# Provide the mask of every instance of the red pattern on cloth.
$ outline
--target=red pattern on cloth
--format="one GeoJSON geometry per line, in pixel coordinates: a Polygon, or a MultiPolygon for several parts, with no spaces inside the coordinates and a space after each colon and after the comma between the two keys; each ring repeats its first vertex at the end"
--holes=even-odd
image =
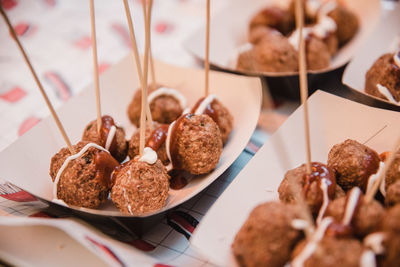
{"type": "Polygon", "coordinates": [[[14,87],[5,93],[0,95],[0,98],[8,102],[13,103],[17,102],[26,96],[26,92],[21,88],[18,86],[16,86],[14,87]]]}

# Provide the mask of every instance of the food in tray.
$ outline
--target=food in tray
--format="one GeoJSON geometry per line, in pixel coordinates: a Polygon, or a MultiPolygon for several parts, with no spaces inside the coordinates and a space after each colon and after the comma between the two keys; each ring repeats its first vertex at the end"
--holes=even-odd
{"type": "MultiPolygon", "coordinates": [[[[159,123],[169,124],[181,116],[186,107],[186,98],[178,90],[171,88],[164,87],[160,85],[156,84],[151,84],[148,89],[149,89],[148,101],[152,117],[153,120],[159,123]]],[[[138,127],[139,123],[141,107],[141,89],[138,89],[134,95],[128,107],[127,112],[129,118],[132,123],[138,127]]]]}
{"type": "Polygon", "coordinates": [[[95,143],[103,147],[110,152],[113,157],[119,162],[121,162],[126,158],[128,149],[128,145],[126,141],[124,128],[116,125],[113,118],[107,115],[103,115],[101,122],[100,135],[98,134],[97,125],[97,120],[94,120],[86,126],[82,137],[82,141],[86,141],[95,143]]]}
{"type": "MultiPolygon", "coordinates": [[[[297,56],[299,33],[295,28],[294,2],[293,0],[287,9],[276,6],[272,6],[264,8],[255,15],[250,22],[248,35],[249,43],[239,48],[236,69],[244,71],[285,72],[293,72],[298,71],[298,60],[297,56]]],[[[302,31],[306,41],[306,54],[307,68],[310,70],[319,70],[328,68],[332,57],[337,53],[338,49],[350,41],[358,31],[359,23],[357,16],[343,4],[338,1],[304,0],[305,20],[306,25],[302,31]]]]}
{"type": "Polygon", "coordinates": [[[169,181],[170,177],[167,172],[161,161],[157,157],[157,153],[147,146],[142,157],[137,157],[117,167],[112,174],[112,186],[110,195],[113,202],[122,213],[134,215],[143,214],[162,209],[165,205],[168,197],[169,187],[169,181]]]}
{"type": "Polygon", "coordinates": [[[399,106],[400,103],[400,49],[394,53],[387,53],[378,58],[371,67],[366,74],[365,83],[365,92],[372,95],[377,97],[391,102],[399,106]]]}
{"type": "Polygon", "coordinates": [[[51,159],[50,174],[54,183],[54,196],[57,201],[62,201],[66,204],[90,208],[97,208],[108,199],[109,192],[111,192],[111,199],[121,212],[136,215],[161,209],[165,204],[168,194],[168,188],[179,189],[186,185],[193,176],[211,172],[218,164],[223,148],[223,144],[228,140],[233,124],[233,118],[229,111],[218,99],[214,94],[205,98],[201,98],[192,109],[188,109],[171,124],[161,124],[153,121],[153,130],[146,126],[146,151],[151,151],[139,158],[139,130],[134,133],[128,145],[123,128],[115,125],[114,120],[108,115],[102,117],[101,137],[97,133],[97,121],[92,121],[86,127],[81,141],[74,147],[75,153],[71,153],[67,148],[63,148],[51,159]],[[141,159],[151,155],[155,158],[148,164],[144,163],[141,159]],[[130,160],[126,161],[127,153],[130,160]],[[121,165],[117,162],[125,162],[121,165]]]}
{"type": "Polygon", "coordinates": [[[400,228],[398,222],[400,218],[400,150],[396,155],[395,161],[391,164],[380,186],[380,190],[375,195],[372,185],[377,179],[384,167],[384,161],[390,153],[386,152],[380,155],[372,149],[354,140],[347,140],[342,143],[333,146],[329,153],[328,164],[312,163],[312,174],[307,176],[305,164],[287,172],[278,190],[281,202],[272,201],[260,205],[253,209],[246,221],[236,235],[231,249],[240,266],[283,266],[288,263],[292,266],[337,266],[340,262],[340,266],[395,266],[400,262],[400,228]],[[294,205],[299,199],[291,192],[292,188],[301,188],[301,193],[311,212],[315,225],[314,229],[301,215],[299,205],[294,205]],[[307,229],[311,230],[306,237],[303,233],[307,229]],[[374,194],[376,198],[368,198],[374,194]],[[293,183],[291,188],[288,183],[293,183]]]}

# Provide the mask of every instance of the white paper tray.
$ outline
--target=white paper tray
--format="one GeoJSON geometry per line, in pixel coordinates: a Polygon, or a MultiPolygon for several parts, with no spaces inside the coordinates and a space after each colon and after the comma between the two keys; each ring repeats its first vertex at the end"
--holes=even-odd
{"type": "MultiPolygon", "coordinates": [[[[303,117],[303,111],[301,106],[286,121],[283,125],[267,142],[251,160],[214,204],[197,227],[191,239],[191,243],[201,254],[210,259],[212,263],[222,266],[237,266],[231,251],[231,246],[233,239],[250,212],[256,205],[269,200],[278,199],[277,189],[286,172],[306,162],[303,117]]],[[[335,144],[342,142],[347,139],[354,139],[375,149],[378,153],[392,149],[400,132],[399,113],[370,107],[317,90],[308,100],[309,106],[312,160],[326,163],[329,150],[335,144]]]]}
{"type": "Polygon", "coordinates": [[[400,38],[400,8],[400,4],[396,4],[398,5],[382,19],[377,28],[368,40],[366,41],[355,55],[354,58],[345,69],[342,79],[343,83],[347,85],[352,89],[376,100],[394,105],[393,103],[374,96],[370,95],[365,92],[365,75],[374,62],[382,55],[391,51],[393,45],[397,38],[400,38]]]}
{"type": "MultiPolygon", "coordinates": [[[[254,72],[238,71],[231,63],[238,47],[247,42],[247,37],[249,21],[256,12],[266,6],[271,5],[277,0],[250,0],[246,1],[232,0],[226,8],[218,14],[211,18],[210,33],[210,63],[216,67],[223,70],[238,73],[249,75],[255,75],[271,77],[276,76],[289,76],[297,74],[292,72],[254,72]]],[[[350,60],[378,23],[380,16],[380,0],[343,0],[346,4],[358,17],[360,21],[360,29],[351,41],[339,50],[339,51],[332,60],[331,65],[328,69],[316,71],[309,71],[309,73],[325,73],[341,67],[350,61],[350,60]]],[[[205,25],[204,25],[192,33],[184,42],[184,47],[195,56],[203,61],[205,57],[205,25]]]]}
{"type": "MultiPolygon", "coordinates": [[[[164,212],[180,204],[194,196],[209,185],[231,165],[245,147],[256,126],[260,110],[262,94],[260,81],[256,78],[250,78],[215,72],[210,72],[210,92],[216,94],[231,112],[234,118],[234,127],[229,140],[224,149],[219,163],[216,169],[208,175],[197,177],[181,190],[171,190],[165,207],[160,211],[141,216],[146,217],[164,212]]],[[[49,201],[53,199],[52,189],[53,185],[49,173],[50,159],[61,147],[65,146],[52,118],[48,117],[27,133],[0,153],[0,177],[45,200],[49,201]]],[[[127,139],[131,136],[133,129],[126,115],[126,109],[135,91],[139,86],[133,57],[130,55],[101,76],[101,86],[102,108],[103,114],[112,115],[117,124],[124,126],[127,131],[127,139]]],[[[90,120],[95,119],[95,100],[93,86],[89,86],[58,110],[60,118],[73,143],[79,141],[84,128],[90,120]]],[[[187,97],[189,105],[193,105],[203,94],[204,74],[202,70],[176,67],[156,61],[156,67],[158,82],[170,87],[177,88],[187,97]]],[[[70,208],[80,212],[108,216],[116,216],[135,217],[123,215],[110,203],[103,208],[99,210],[73,207],[70,208]]]]}

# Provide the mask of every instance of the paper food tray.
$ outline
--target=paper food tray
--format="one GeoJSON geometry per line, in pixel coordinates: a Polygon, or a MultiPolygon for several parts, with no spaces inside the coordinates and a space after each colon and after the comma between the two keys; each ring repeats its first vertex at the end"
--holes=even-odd
{"type": "MultiPolygon", "coordinates": [[[[210,259],[212,263],[222,266],[236,266],[237,264],[231,252],[231,245],[237,232],[245,221],[253,208],[258,204],[271,200],[278,199],[277,189],[286,172],[304,163],[306,159],[303,119],[303,108],[299,107],[286,121],[283,125],[266,143],[251,160],[209,210],[196,229],[191,239],[191,243],[201,254],[210,259]]],[[[368,107],[318,90],[308,100],[310,123],[312,160],[326,163],[329,151],[333,145],[340,143],[348,139],[353,139],[363,143],[374,149],[379,153],[390,150],[395,144],[396,138],[400,132],[399,116],[397,112],[368,107]]]]}
{"type": "MultiPolygon", "coordinates": [[[[238,71],[232,63],[232,59],[236,53],[238,47],[247,42],[248,26],[253,15],[262,8],[269,5],[273,5],[276,0],[254,0],[246,1],[232,0],[222,11],[211,18],[210,31],[210,64],[222,70],[237,73],[248,75],[254,75],[272,77],[283,77],[296,75],[296,73],[290,72],[254,72],[238,71]]],[[[325,73],[341,67],[350,61],[350,60],[373,30],[379,21],[381,7],[379,0],[344,0],[345,4],[358,16],[360,22],[360,26],[359,30],[352,40],[339,50],[337,54],[332,58],[331,66],[327,69],[316,71],[307,71],[310,73],[325,73]]],[[[204,60],[205,56],[205,25],[192,33],[184,42],[184,47],[191,53],[199,59],[204,60]]]]}
{"type": "Polygon", "coordinates": [[[353,59],[346,68],[343,75],[342,81],[352,89],[376,100],[394,105],[395,104],[386,100],[367,94],[364,89],[365,87],[365,75],[369,69],[380,56],[391,51],[396,46],[400,49],[400,4],[396,4],[398,5],[386,16],[382,19],[377,28],[371,36],[362,46],[356,54],[353,59]]]}
{"type": "MultiPolygon", "coordinates": [[[[43,120],[39,124],[0,153],[0,177],[12,183],[45,201],[50,205],[64,210],[75,211],[80,214],[99,215],[104,217],[113,216],[119,216],[127,218],[147,217],[162,213],[186,201],[204,189],[228,168],[244,149],[256,126],[261,106],[261,85],[259,79],[243,77],[222,73],[210,72],[210,92],[217,95],[225,106],[229,109],[234,118],[234,127],[229,140],[223,150],[220,161],[215,170],[207,175],[200,176],[192,180],[187,186],[180,190],[170,190],[166,206],[162,210],[141,216],[131,216],[121,214],[110,201],[101,209],[91,209],[75,207],[64,207],[51,202],[53,198],[52,190],[53,186],[49,173],[50,158],[65,145],[57,128],[51,116],[43,120]]],[[[115,119],[116,123],[125,127],[129,140],[134,129],[127,117],[126,110],[134,93],[139,86],[136,70],[132,55],[130,55],[101,75],[101,87],[102,113],[110,115],[115,119]]],[[[76,96],[58,110],[59,116],[73,144],[80,140],[84,128],[90,121],[95,119],[96,114],[94,90],[92,85],[84,89],[80,95],[76,96]]],[[[159,83],[180,90],[187,98],[190,107],[203,95],[204,74],[203,70],[175,67],[157,61],[155,65],[159,83]]]]}

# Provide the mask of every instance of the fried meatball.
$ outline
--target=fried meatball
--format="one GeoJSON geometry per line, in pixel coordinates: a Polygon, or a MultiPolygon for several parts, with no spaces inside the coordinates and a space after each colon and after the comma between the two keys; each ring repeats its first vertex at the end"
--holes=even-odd
{"type": "MultiPolygon", "coordinates": [[[[166,134],[168,130],[168,125],[162,124],[154,123],[154,127],[153,130],[146,128],[145,137],[146,147],[150,147],[156,152],[158,157],[164,165],[169,165],[169,160],[166,151],[165,141],[166,139],[166,134]],[[157,141],[161,144],[157,144],[156,148],[154,144],[152,145],[148,143],[157,141]]],[[[129,146],[128,153],[129,157],[132,159],[139,154],[140,130],[137,130],[132,136],[129,142],[129,146]]]]}
{"type": "Polygon", "coordinates": [[[384,242],[385,252],[383,259],[381,261],[381,265],[378,266],[387,267],[398,266],[400,261],[400,234],[398,233],[390,233],[384,242]]]}
{"type": "Polygon", "coordinates": [[[307,39],[306,46],[306,53],[307,69],[310,70],[317,70],[329,68],[331,59],[331,54],[328,47],[323,41],[318,38],[313,36],[309,36],[307,39]]]}
{"type": "Polygon", "coordinates": [[[395,54],[393,53],[387,53],[378,58],[367,72],[365,78],[365,89],[366,93],[370,94],[383,99],[393,102],[393,100],[381,93],[379,89],[386,88],[388,92],[396,102],[400,101],[400,67],[395,64],[394,58],[395,54]],[[383,87],[378,88],[378,84],[383,87]]]}
{"type": "Polygon", "coordinates": [[[217,124],[220,130],[222,140],[223,144],[226,144],[233,126],[233,118],[231,114],[227,108],[221,103],[215,95],[210,95],[205,98],[199,99],[190,112],[197,115],[204,114],[209,115],[217,124]],[[204,106],[204,110],[202,109],[204,106]]]}
{"type": "Polygon", "coordinates": [[[328,155],[328,166],[335,171],[336,179],[337,183],[346,191],[355,186],[359,187],[364,191],[366,188],[369,177],[378,171],[380,160],[379,155],[374,150],[354,140],[349,139],[341,143],[333,146],[328,155]]]}
{"type": "Polygon", "coordinates": [[[338,4],[335,9],[328,13],[327,15],[332,18],[335,22],[337,26],[337,35],[340,46],[344,45],[354,37],[357,32],[359,28],[359,21],[357,16],[353,12],[342,5],[338,4]]]}
{"type": "Polygon", "coordinates": [[[250,32],[254,29],[258,28],[260,26],[265,26],[273,28],[277,30],[283,34],[286,34],[293,30],[294,26],[294,17],[286,10],[282,9],[278,7],[271,6],[263,9],[256,14],[250,21],[249,32],[250,32]]]}
{"type": "Polygon", "coordinates": [[[317,215],[323,202],[323,192],[321,188],[321,179],[326,179],[328,183],[328,195],[329,199],[333,199],[335,194],[336,187],[336,183],[333,171],[325,165],[321,163],[313,162],[312,165],[312,174],[310,179],[306,174],[306,163],[300,166],[287,172],[278,189],[279,197],[282,202],[287,203],[294,203],[296,200],[291,189],[290,185],[293,184],[298,187],[302,188],[302,192],[304,196],[305,200],[311,211],[315,215],[317,215]]]}
{"type": "MultiPolygon", "coordinates": [[[[369,203],[365,203],[363,196],[358,204],[358,205],[353,217],[351,221],[351,225],[355,234],[359,237],[363,237],[379,229],[381,221],[384,215],[385,211],[381,204],[377,201],[373,200],[369,203]]],[[[327,216],[333,217],[336,222],[341,223],[344,215],[347,201],[347,197],[342,197],[335,200],[329,203],[327,210],[325,214],[327,216]]]]}
{"type": "Polygon", "coordinates": [[[233,252],[240,266],[283,266],[289,260],[292,247],[301,238],[302,234],[299,230],[294,229],[291,224],[293,220],[297,218],[295,207],[277,202],[268,202],[255,207],[248,218],[236,235],[232,247],[233,252]]]}
{"type": "Polygon", "coordinates": [[[269,27],[263,26],[257,26],[253,28],[252,29],[248,35],[248,39],[251,44],[256,44],[259,42],[265,37],[270,34],[280,34],[278,31],[269,27]]]}
{"type": "MultiPolygon", "coordinates": [[[[359,266],[361,256],[363,251],[363,247],[360,241],[354,239],[348,238],[344,239],[340,239],[332,237],[324,237],[317,245],[311,256],[306,259],[303,266],[306,267],[312,267],[316,266],[325,267],[355,267],[359,266]]],[[[295,257],[301,253],[306,244],[304,240],[303,242],[299,243],[294,250],[292,258],[292,263],[295,257]]]]}
{"type": "Polygon", "coordinates": [[[400,219],[400,205],[395,205],[395,206],[388,209],[387,210],[382,220],[382,229],[383,231],[395,233],[400,234],[400,223],[399,225],[400,219]]]}
{"type": "MultiPolygon", "coordinates": [[[[182,114],[184,107],[182,107],[178,99],[171,95],[163,94],[158,96],[149,103],[150,108],[152,117],[154,121],[165,124],[168,124],[175,120],[182,114]]],[[[133,124],[139,127],[140,123],[141,103],[141,91],[142,90],[138,89],[128,107],[127,113],[130,120],[133,124]]],[[[156,90],[162,88],[162,86],[153,84],[149,86],[149,95],[156,90]]]]}
{"type": "Polygon", "coordinates": [[[167,141],[167,151],[169,147],[170,159],[175,169],[184,170],[192,174],[197,175],[208,173],[214,169],[218,163],[222,150],[223,145],[220,131],[217,124],[207,115],[200,115],[186,114],[188,115],[183,115],[170,126],[171,130],[168,134],[167,141]]]}
{"type": "Polygon", "coordinates": [[[128,146],[127,142],[125,138],[125,132],[123,128],[115,125],[114,120],[109,115],[103,115],[102,118],[102,124],[100,132],[100,136],[97,131],[97,120],[92,121],[86,126],[82,137],[82,141],[86,141],[95,143],[109,150],[111,154],[118,162],[122,162],[126,158],[127,154],[128,146]],[[109,146],[110,147],[106,147],[107,140],[112,126],[116,127],[115,133],[113,138],[109,146]]]}
{"type": "Polygon", "coordinates": [[[392,164],[390,165],[388,170],[385,176],[385,190],[387,191],[391,185],[400,180],[400,151],[398,151],[392,164]]]}
{"type": "Polygon", "coordinates": [[[399,203],[400,203],[400,180],[397,181],[389,186],[386,192],[385,200],[385,204],[388,206],[393,206],[399,203]]]}
{"type": "Polygon", "coordinates": [[[165,206],[168,197],[169,185],[169,176],[165,168],[160,160],[157,160],[154,164],[150,164],[138,160],[138,157],[121,165],[113,174],[113,185],[111,191],[111,198],[113,202],[120,211],[125,214],[135,215],[139,215],[159,210],[165,206]]]}
{"type": "MultiPolygon", "coordinates": [[[[100,150],[94,147],[90,147],[78,158],[71,160],[60,175],[57,185],[57,195],[53,197],[63,200],[66,204],[89,208],[95,208],[106,201],[109,193],[111,179],[110,176],[115,167],[119,165],[117,161],[108,153],[100,150]]],[[[59,152],[52,157],[50,167],[50,175],[54,183],[60,169],[66,160],[71,154],[68,148],[62,148],[59,152]]],[[[73,146],[75,153],[79,153],[88,143],[82,141],[73,146]]]]}
{"type": "Polygon", "coordinates": [[[264,38],[255,45],[254,45],[252,49],[244,52],[239,55],[237,65],[237,69],[247,71],[281,72],[294,72],[298,70],[298,57],[297,52],[289,42],[287,38],[279,34],[272,32],[264,36],[264,38]]]}

